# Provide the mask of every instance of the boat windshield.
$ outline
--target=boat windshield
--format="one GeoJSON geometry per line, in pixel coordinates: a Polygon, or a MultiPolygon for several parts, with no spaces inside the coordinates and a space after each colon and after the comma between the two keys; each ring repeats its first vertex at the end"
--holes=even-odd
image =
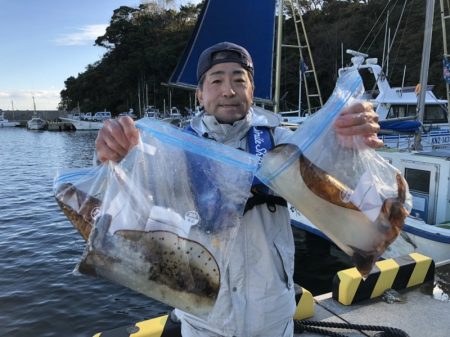
{"type": "MultiPolygon", "coordinates": [[[[447,123],[447,116],[446,111],[444,107],[436,104],[437,105],[426,105],[425,110],[424,119],[424,123],[427,124],[443,123],[447,123]]],[[[416,115],[416,104],[412,105],[392,105],[387,116],[388,119],[394,118],[411,117],[416,115]]]]}

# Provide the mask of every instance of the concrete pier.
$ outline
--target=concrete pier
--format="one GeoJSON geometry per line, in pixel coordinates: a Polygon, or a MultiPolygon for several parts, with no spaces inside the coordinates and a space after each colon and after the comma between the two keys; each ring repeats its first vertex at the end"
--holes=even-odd
{"type": "MultiPolygon", "coordinates": [[[[62,117],[67,117],[68,112],[64,110],[37,110],[36,112],[38,116],[48,122],[48,131],[73,131],[75,130],[74,126],[70,123],[62,122],[57,118],[62,117]]],[[[26,127],[29,120],[33,118],[34,111],[30,110],[3,110],[4,114],[4,117],[10,121],[15,121],[20,123],[20,127],[26,127]]]]}
{"type": "MultiPolygon", "coordinates": [[[[449,314],[450,310],[450,302],[448,298],[448,286],[450,282],[450,259],[436,268],[435,283],[430,282],[410,288],[399,291],[401,296],[400,301],[394,301],[388,304],[379,298],[371,299],[352,305],[343,305],[334,300],[331,293],[315,297],[315,315],[309,320],[322,322],[347,323],[363,325],[381,325],[401,329],[411,337],[442,337],[449,336],[450,326],[449,314]]],[[[362,336],[361,332],[331,328],[326,329],[336,333],[343,333],[347,336],[362,336]]],[[[319,335],[313,333],[306,332],[294,335],[298,337],[314,337],[319,335]]],[[[376,332],[364,331],[364,336],[375,336],[376,332]]]]}

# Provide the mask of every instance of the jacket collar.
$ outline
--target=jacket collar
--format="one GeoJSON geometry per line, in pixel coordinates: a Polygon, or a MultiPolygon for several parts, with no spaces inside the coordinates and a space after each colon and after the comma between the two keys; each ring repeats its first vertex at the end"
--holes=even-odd
{"type": "Polygon", "coordinates": [[[211,138],[219,142],[224,143],[232,139],[238,138],[239,139],[246,135],[250,127],[255,126],[259,126],[274,127],[279,126],[280,122],[279,118],[272,112],[268,111],[256,106],[250,108],[248,113],[245,118],[236,122],[232,125],[219,123],[214,116],[210,115],[205,112],[200,113],[191,120],[191,127],[197,134],[211,138]]]}

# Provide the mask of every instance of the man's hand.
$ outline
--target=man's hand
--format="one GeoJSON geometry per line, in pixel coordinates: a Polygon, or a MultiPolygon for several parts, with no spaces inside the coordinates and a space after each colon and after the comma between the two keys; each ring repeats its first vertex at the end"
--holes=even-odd
{"type": "Polygon", "coordinates": [[[373,109],[373,105],[368,102],[359,102],[352,105],[343,110],[335,121],[334,126],[336,133],[345,146],[346,141],[344,139],[348,136],[361,136],[366,145],[372,148],[383,147],[383,142],[377,136],[377,132],[379,131],[380,127],[378,123],[378,114],[373,109]]]}
{"type": "Polygon", "coordinates": [[[110,160],[117,162],[124,158],[131,148],[138,144],[139,140],[139,133],[132,119],[127,116],[123,116],[116,119],[105,120],[103,126],[99,132],[95,142],[97,154],[97,158],[102,162],[110,160]]]}

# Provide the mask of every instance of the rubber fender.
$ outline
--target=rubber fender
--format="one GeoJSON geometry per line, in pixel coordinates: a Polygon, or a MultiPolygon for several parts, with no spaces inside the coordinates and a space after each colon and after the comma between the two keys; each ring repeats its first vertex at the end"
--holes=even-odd
{"type": "Polygon", "coordinates": [[[355,267],[337,272],[333,280],[332,291],[332,297],[343,305],[350,305],[368,299],[372,299],[380,296],[388,289],[401,290],[433,280],[434,278],[435,265],[432,259],[418,253],[412,253],[410,254],[376,262],[374,267],[364,280],[355,267]]]}

